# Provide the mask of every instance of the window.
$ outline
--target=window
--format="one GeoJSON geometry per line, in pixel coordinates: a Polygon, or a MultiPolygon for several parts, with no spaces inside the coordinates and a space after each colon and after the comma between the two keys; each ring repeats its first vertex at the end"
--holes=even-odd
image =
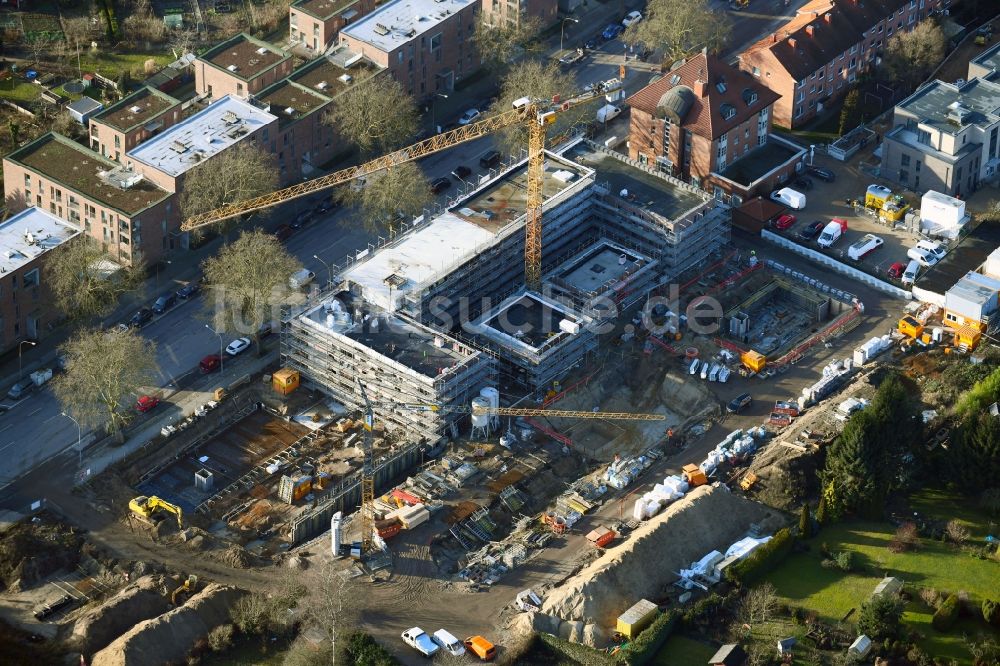
{"type": "Polygon", "coordinates": [[[758,77],[760,76],[760,71],[759,67],[754,66],[753,68],[752,66],[752,72],[753,76],[758,77]]]}
{"type": "Polygon", "coordinates": [[[800,107],[796,107],[795,116],[796,118],[801,116],[803,112],[801,105],[800,107]]]}
{"type": "Polygon", "coordinates": [[[401,50],[397,52],[397,59],[398,63],[402,63],[403,62],[404,54],[402,50],[401,50]]]}
{"type": "Polygon", "coordinates": [[[22,278],[23,285],[25,288],[38,285],[39,283],[39,270],[40,269],[36,268],[32,270],[25,273],[22,278]]]}
{"type": "Polygon", "coordinates": [[[858,49],[858,47],[856,43],[854,46],[853,44],[850,50],[850,54],[854,54],[857,53],[858,49]]]}
{"type": "Polygon", "coordinates": [[[904,153],[901,157],[901,166],[907,167],[910,165],[911,159],[910,155],[904,153]]]}
{"type": "Polygon", "coordinates": [[[430,51],[435,51],[441,48],[442,42],[442,35],[440,32],[439,34],[432,36],[430,40],[430,51]]]}
{"type": "Polygon", "coordinates": [[[801,88],[803,87],[805,83],[805,79],[804,79],[797,82],[797,88],[801,88]]]}
{"type": "Polygon", "coordinates": [[[813,94],[816,92],[816,88],[815,86],[811,86],[809,90],[810,95],[811,94],[813,94]]]}
{"type": "Polygon", "coordinates": [[[899,178],[900,182],[904,184],[908,182],[909,174],[907,170],[900,170],[899,174],[899,178]]]}
{"type": "Polygon", "coordinates": [[[849,69],[852,69],[856,67],[856,59],[852,57],[849,64],[849,69]]]}

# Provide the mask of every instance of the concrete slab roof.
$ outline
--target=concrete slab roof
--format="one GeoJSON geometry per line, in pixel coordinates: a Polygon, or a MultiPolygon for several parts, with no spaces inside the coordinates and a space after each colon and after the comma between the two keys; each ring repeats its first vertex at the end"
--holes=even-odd
{"type": "Polygon", "coordinates": [[[145,179],[125,188],[105,180],[101,175],[121,168],[119,164],[108,159],[63,136],[50,132],[5,157],[28,168],[47,179],[66,187],[89,199],[130,216],[138,213],[172,195],[145,179]]]}
{"type": "Polygon", "coordinates": [[[287,79],[331,98],[337,95],[380,72],[382,68],[361,55],[352,53],[345,49],[338,49],[328,57],[324,56],[308,62],[291,74],[287,79]]]}
{"type": "Polygon", "coordinates": [[[249,136],[260,128],[277,120],[277,116],[237,98],[227,95],[194,115],[141,144],[126,154],[127,158],[149,165],[171,176],[178,176],[249,136]]]}
{"type": "Polygon", "coordinates": [[[327,20],[356,2],[358,0],[297,0],[290,5],[294,9],[298,10],[322,20],[327,20]]]}
{"type": "Polygon", "coordinates": [[[918,288],[942,295],[968,273],[977,270],[985,261],[987,256],[1000,246],[1000,224],[989,221],[983,221],[964,238],[956,247],[949,251],[945,259],[919,275],[915,283],[918,288]]]}
{"type": "Polygon", "coordinates": [[[741,185],[748,186],[778,167],[794,160],[805,153],[806,148],[795,148],[781,141],[769,139],[764,145],[754,149],[725,168],[720,175],[741,185]]]}
{"type": "Polygon", "coordinates": [[[84,96],[68,105],[68,109],[69,109],[83,115],[90,113],[103,108],[103,104],[100,102],[88,96],[84,96]]]}
{"type": "Polygon", "coordinates": [[[914,115],[920,123],[932,126],[942,132],[956,135],[964,126],[972,124],[985,128],[1000,121],[1000,84],[973,78],[960,86],[937,80],[925,86],[900,103],[897,107],[914,115]],[[969,111],[962,125],[948,117],[953,104],[959,104],[969,111]]]}
{"type": "Polygon", "coordinates": [[[434,29],[441,23],[468,6],[478,4],[478,0],[393,0],[354,23],[342,29],[339,33],[356,39],[384,52],[391,52],[415,38],[434,29]]]}
{"type": "Polygon", "coordinates": [[[228,72],[244,80],[249,80],[292,57],[275,46],[244,33],[240,33],[214,47],[198,58],[228,72]]]}
{"type": "Polygon", "coordinates": [[[608,240],[604,240],[567,261],[553,272],[553,276],[559,278],[571,287],[585,293],[597,292],[607,285],[616,283],[633,271],[649,263],[651,259],[640,253],[620,246],[608,240]]]}
{"type": "Polygon", "coordinates": [[[1000,70],[1000,42],[999,42],[972,59],[969,64],[977,65],[990,72],[990,74],[984,74],[982,78],[993,79],[1000,70]]]}
{"type": "Polygon", "coordinates": [[[180,103],[178,100],[156,89],[146,86],[127,96],[120,101],[95,115],[92,120],[105,124],[122,131],[127,131],[145,123],[180,103]]]}
{"type": "Polygon", "coordinates": [[[6,274],[15,271],[47,252],[81,233],[79,228],[37,207],[31,207],[0,223],[0,271],[6,274]]]}
{"type": "Polygon", "coordinates": [[[256,99],[260,102],[267,105],[270,113],[278,118],[280,127],[284,127],[306,116],[330,101],[327,97],[313,92],[307,88],[290,82],[286,79],[274,84],[257,95],[256,99]]]}

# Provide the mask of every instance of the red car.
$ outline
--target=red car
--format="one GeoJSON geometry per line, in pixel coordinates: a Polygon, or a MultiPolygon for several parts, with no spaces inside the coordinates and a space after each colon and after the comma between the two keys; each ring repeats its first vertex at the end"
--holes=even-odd
{"type": "Polygon", "coordinates": [[[789,214],[782,214],[776,221],[774,227],[779,230],[787,230],[795,224],[797,218],[793,215],[789,214]]]}
{"type": "Polygon", "coordinates": [[[289,239],[294,233],[294,229],[290,226],[286,224],[283,224],[278,227],[274,233],[275,238],[280,241],[284,241],[289,239]]]}
{"type": "Polygon", "coordinates": [[[211,354],[202,359],[199,364],[200,372],[203,374],[208,374],[220,369],[221,365],[221,357],[217,354],[211,354]]]}
{"type": "Polygon", "coordinates": [[[155,396],[144,395],[139,397],[135,406],[136,410],[141,413],[145,413],[150,411],[156,407],[160,402],[159,398],[155,396]]]}
{"type": "Polygon", "coordinates": [[[902,262],[895,262],[888,268],[887,273],[888,277],[892,278],[897,280],[901,278],[906,267],[906,263],[902,262]]]}

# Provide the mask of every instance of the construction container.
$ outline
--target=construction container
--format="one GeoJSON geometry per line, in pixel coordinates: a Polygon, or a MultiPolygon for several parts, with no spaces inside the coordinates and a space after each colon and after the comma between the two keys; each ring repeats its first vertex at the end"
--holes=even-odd
{"type": "Polygon", "coordinates": [[[378,536],[383,539],[388,539],[398,534],[401,530],[402,526],[398,519],[392,519],[390,520],[383,520],[375,521],[375,526],[378,536]]]}
{"type": "Polygon", "coordinates": [[[586,535],[587,540],[591,542],[595,547],[604,548],[614,540],[616,533],[608,528],[604,527],[597,527],[586,535]]]}
{"type": "Polygon", "coordinates": [[[913,317],[908,315],[900,319],[897,327],[899,332],[907,337],[915,339],[921,336],[924,329],[924,326],[917,320],[913,317]]]}
{"type": "Polygon", "coordinates": [[[800,415],[797,403],[782,401],[776,401],[774,405],[773,412],[781,414],[786,414],[793,417],[800,415]]]}
{"type": "Polygon", "coordinates": [[[965,325],[955,331],[955,346],[970,351],[974,350],[978,345],[982,336],[982,331],[970,325],[965,325]]]}
{"type": "Polygon", "coordinates": [[[300,379],[299,371],[288,368],[283,368],[272,374],[272,387],[274,391],[282,395],[288,395],[299,387],[300,379]]]}
{"type": "Polygon", "coordinates": [[[390,494],[392,498],[407,505],[413,506],[421,504],[421,500],[414,495],[398,488],[393,490],[392,490],[390,494]]]}
{"type": "Polygon", "coordinates": [[[707,484],[707,476],[697,465],[689,464],[682,467],[682,472],[690,487],[695,487],[707,484]]]}
{"type": "Polygon", "coordinates": [[[313,480],[311,476],[303,476],[296,479],[293,486],[292,495],[293,501],[297,501],[309,494],[312,490],[313,480]]]}
{"type": "Polygon", "coordinates": [[[766,357],[758,352],[751,350],[741,353],[741,363],[754,372],[761,372],[766,367],[766,357]]]}
{"type": "Polygon", "coordinates": [[[621,615],[617,618],[616,627],[617,632],[629,639],[633,639],[644,629],[652,623],[659,611],[657,605],[650,601],[645,599],[641,599],[621,615]]]}
{"type": "Polygon", "coordinates": [[[789,425],[793,422],[793,417],[787,414],[782,413],[772,412],[767,424],[778,427],[784,427],[789,425]]]}

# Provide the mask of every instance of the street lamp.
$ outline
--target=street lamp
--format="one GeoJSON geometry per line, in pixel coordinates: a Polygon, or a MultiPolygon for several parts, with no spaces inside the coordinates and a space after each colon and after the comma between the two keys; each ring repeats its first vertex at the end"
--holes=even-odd
{"type": "Polygon", "coordinates": [[[438,133],[438,127],[436,123],[436,99],[439,98],[448,99],[448,95],[442,93],[436,92],[433,97],[431,102],[432,118],[432,126],[434,130],[435,134],[438,133]]]}
{"type": "Polygon", "coordinates": [[[332,276],[332,266],[320,258],[314,253],[313,258],[319,261],[327,268],[328,274],[328,289],[332,288],[333,281],[332,276]]]}
{"type": "Polygon", "coordinates": [[[219,337],[220,343],[220,373],[224,371],[224,342],[222,337],[221,332],[215,331],[212,327],[205,323],[206,328],[214,333],[219,337]]]}
{"type": "Polygon", "coordinates": [[[21,356],[24,343],[32,346],[36,346],[38,344],[36,342],[28,340],[22,340],[18,346],[19,372],[19,382],[23,377],[21,356]]]}
{"type": "Polygon", "coordinates": [[[570,17],[567,17],[562,20],[561,26],[560,39],[560,53],[563,49],[564,30],[566,22],[570,21],[574,23],[579,23],[578,19],[570,17]]]}
{"type": "Polygon", "coordinates": [[[78,429],[78,441],[77,445],[79,456],[79,464],[82,469],[82,431],[80,422],[76,419],[70,415],[65,412],[62,412],[61,415],[73,421],[77,425],[78,429]]]}

